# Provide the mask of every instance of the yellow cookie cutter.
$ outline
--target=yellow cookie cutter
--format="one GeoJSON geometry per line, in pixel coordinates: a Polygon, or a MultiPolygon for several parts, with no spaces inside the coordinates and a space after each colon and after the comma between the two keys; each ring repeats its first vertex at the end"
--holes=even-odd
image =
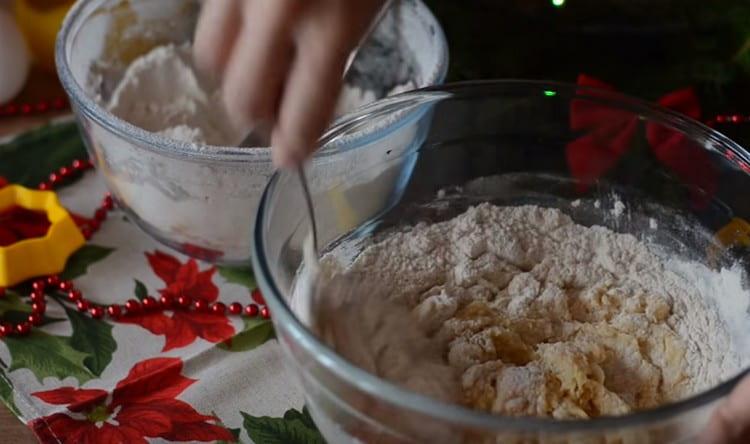
{"type": "Polygon", "coordinates": [[[61,206],[55,193],[50,191],[40,191],[32,190],[16,185],[8,185],[0,189],[0,211],[15,206],[46,213],[50,223],[47,233],[44,237],[25,239],[5,247],[0,247],[0,287],[6,287],[14,285],[33,277],[59,273],[63,271],[68,257],[84,244],[85,240],[69,213],[61,206]]]}
{"type": "Polygon", "coordinates": [[[726,247],[737,246],[750,246],[750,224],[742,218],[733,218],[729,223],[722,228],[716,233],[716,237],[719,242],[726,247]]]}
{"type": "Polygon", "coordinates": [[[715,233],[716,244],[709,245],[707,252],[707,259],[711,265],[716,266],[718,258],[724,250],[737,246],[750,247],[750,224],[744,219],[735,217],[728,223],[715,233]]]}

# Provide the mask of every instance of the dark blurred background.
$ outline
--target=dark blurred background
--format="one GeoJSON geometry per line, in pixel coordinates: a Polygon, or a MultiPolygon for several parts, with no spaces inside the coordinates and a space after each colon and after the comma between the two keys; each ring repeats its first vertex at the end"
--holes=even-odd
{"type": "MultiPolygon", "coordinates": [[[[451,54],[449,81],[494,78],[528,78],[574,82],[580,72],[592,75],[626,93],[655,101],[662,95],[692,85],[700,97],[704,119],[719,113],[750,115],[750,0],[425,0],[440,20],[448,37],[451,54]]],[[[717,125],[718,129],[750,147],[750,123],[717,125]]]]}

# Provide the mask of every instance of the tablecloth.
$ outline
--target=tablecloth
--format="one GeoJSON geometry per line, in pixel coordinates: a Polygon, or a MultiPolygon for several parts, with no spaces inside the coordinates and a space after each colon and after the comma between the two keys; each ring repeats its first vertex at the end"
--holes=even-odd
{"type": "MultiPolygon", "coordinates": [[[[0,344],[0,399],[45,442],[85,443],[206,442],[306,443],[323,442],[304,406],[303,395],[290,371],[286,368],[269,319],[168,311],[123,318],[97,320],[81,314],[65,299],[50,296],[44,324],[25,337],[5,337],[0,344]]],[[[88,298],[102,304],[121,303],[135,297],[184,294],[196,300],[253,303],[254,278],[250,269],[219,267],[191,259],[156,243],[118,211],[113,212],[92,239],[69,259],[62,277],[73,281],[88,298]]],[[[0,175],[12,182],[31,186],[56,168],[86,154],[73,124],[63,123],[27,134],[11,143],[0,145],[0,175]]],[[[92,171],[57,193],[67,210],[84,216],[92,214],[105,191],[103,181],[92,171]]],[[[23,286],[8,290],[0,303],[0,320],[22,317],[31,311],[23,286]]]]}

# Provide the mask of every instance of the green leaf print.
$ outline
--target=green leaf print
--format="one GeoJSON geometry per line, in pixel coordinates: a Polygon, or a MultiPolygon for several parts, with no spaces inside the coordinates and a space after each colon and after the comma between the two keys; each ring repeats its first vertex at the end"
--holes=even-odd
{"type": "Polygon", "coordinates": [[[27,337],[6,337],[4,340],[11,354],[11,362],[10,371],[23,368],[29,369],[41,383],[45,377],[56,377],[61,379],[71,376],[77,378],[80,385],[96,376],[85,366],[84,362],[88,355],[73,348],[70,343],[70,338],[51,335],[34,329],[27,337]]]}
{"type": "Polygon", "coordinates": [[[234,437],[235,441],[238,441],[240,436],[241,430],[240,428],[227,428],[234,437]]]}
{"type": "MultiPolygon", "coordinates": [[[[0,301],[0,318],[6,322],[17,323],[26,321],[32,310],[30,303],[25,302],[17,292],[7,289],[6,294],[0,301]]],[[[51,317],[43,316],[42,325],[61,321],[61,319],[49,318],[51,317]]]]}
{"type": "Polygon", "coordinates": [[[142,301],[144,299],[148,296],[148,292],[145,285],[140,281],[136,279],[135,280],[135,288],[134,292],[137,299],[142,301]]]}
{"type": "Polygon", "coordinates": [[[68,280],[76,278],[83,275],[87,272],[89,266],[107,257],[115,249],[91,244],[87,244],[74,253],[68,260],[65,269],[61,274],[61,278],[68,280]]]}
{"type": "Polygon", "coordinates": [[[219,274],[228,282],[243,286],[251,290],[257,287],[253,271],[251,267],[218,267],[219,274]]]}
{"type": "Polygon", "coordinates": [[[0,317],[4,319],[8,312],[19,312],[27,314],[31,312],[31,308],[29,304],[24,303],[19,295],[15,291],[8,289],[5,296],[0,301],[0,317]]]}
{"type": "Polygon", "coordinates": [[[300,412],[293,409],[287,411],[283,418],[259,417],[255,417],[243,412],[240,412],[243,417],[243,424],[246,431],[252,440],[257,444],[325,444],[325,441],[316,428],[306,409],[300,412]]]}
{"type": "Polygon", "coordinates": [[[0,144],[0,176],[4,176],[10,182],[34,188],[41,182],[47,179],[49,173],[69,164],[74,160],[88,157],[75,122],[66,123],[49,125],[26,133],[5,144],[0,144]]]}
{"type": "Polygon", "coordinates": [[[83,362],[86,368],[96,376],[100,376],[112,359],[113,354],[117,348],[117,344],[112,335],[112,325],[101,320],[95,320],[89,317],[83,315],[74,310],[64,307],[72,326],[73,333],[70,339],[70,343],[73,348],[88,355],[83,362]]]}
{"type": "MultiPolygon", "coordinates": [[[[239,442],[239,437],[241,432],[241,428],[228,428],[220,419],[219,419],[216,424],[228,430],[232,434],[234,439],[230,442],[239,442]]],[[[216,444],[228,444],[228,441],[221,440],[216,442],[216,444]]],[[[218,419],[218,416],[215,411],[211,411],[211,414],[218,419]]]]}
{"type": "Polygon", "coordinates": [[[244,318],[244,327],[242,331],[233,337],[219,344],[218,347],[225,350],[235,352],[242,352],[254,349],[269,340],[275,337],[273,326],[270,320],[258,318],[244,318]]]}
{"type": "Polygon", "coordinates": [[[20,418],[21,415],[16,406],[13,397],[13,389],[4,371],[0,368],[0,398],[7,407],[15,416],[20,418]]]}
{"type": "Polygon", "coordinates": [[[294,409],[291,409],[285,412],[284,419],[289,420],[299,419],[301,421],[305,424],[310,428],[318,430],[306,406],[304,406],[302,412],[300,412],[294,409]]]}

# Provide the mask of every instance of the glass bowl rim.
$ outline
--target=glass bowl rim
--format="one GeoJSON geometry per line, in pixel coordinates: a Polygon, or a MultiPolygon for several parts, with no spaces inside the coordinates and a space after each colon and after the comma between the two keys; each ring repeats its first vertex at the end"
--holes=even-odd
{"type": "MultiPolygon", "coordinates": [[[[451,423],[498,432],[509,431],[560,433],[586,432],[622,429],[665,421],[712,403],[729,394],[742,378],[750,373],[750,367],[741,369],[737,375],[719,384],[676,402],[626,415],[579,420],[558,420],[547,418],[506,416],[476,411],[460,405],[443,402],[409,391],[369,373],[350,363],[316,338],[293,313],[282,297],[265,259],[265,246],[262,229],[269,201],[283,172],[275,171],[267,184],[258,205],[253,236],[252,261],[257,281],[271,310],[274,323],[283,324],[299,345],[315,356],[319,364],[356,389],[397,407],[451,423]]],[[[351,127],[351,121],[359,122],[383,116],[402,106],[419,106],[449,98],[471,97],[471,93],[485,96],[490,92],[502,92],[511,88],[536,90],[541,93],[547,90],[566,91],[573,97],[589,94],[582,99],[603,100],[622,110],[633,111],[648,119],[690,135],[693,141],[699,134],[712,143],[711,147],[701,146],[705,149],[714,149],[718,146],[730,151],[741,160],[750,163],[750,154],[738,144],[717,131],[687,116],[646,101],[615,92],[567,83],[535,80],[502,79],[452,83],[415,90],[378,101],[364,107],[340,121],[327,132],[321,140],[322,152],[326,153],[326,145],[336,142],[337,138],[351,127]]],[[[391,128],[379,135],[383,138],[397,129],[391,128]]],[[[737,160],[725,156],[725,160],[732,162],[737,160]]]]}
{"type": "MultiPolygon", "coordinates": [[[[64,89],[70,98],[72,105],[87,117],[122,139],[138,141],[140,147],[156,153],[178,159],[184,159],[196,161],[258,163],[271,163],[270,147],[259,147],[245,148],[226,146],[207,146],[196,149],[195,144],[170,138],[147,131],[112,114],[86,94],[85,88],[75,80],[68,59],[72,45],[71,36],[77,32],[82,24],[108,0],[77,1],[68,12],[62,24],[55,43],[55,60],[58,76],[64,89]]],[[[420,1],[421,5],[432,20],[435,27],[435,38],[440,52],[434,73],[435,77],[430,82],[441,85],[447,74],[449,59],[449,48],[444,31],[432,11],[424,2],[420,1]]],[[[347,114],[337,119],[333,124],[347,120],[347,114]]],[[[369,135],[365,134],[361,136],[368,139],[369,135]]]]}

